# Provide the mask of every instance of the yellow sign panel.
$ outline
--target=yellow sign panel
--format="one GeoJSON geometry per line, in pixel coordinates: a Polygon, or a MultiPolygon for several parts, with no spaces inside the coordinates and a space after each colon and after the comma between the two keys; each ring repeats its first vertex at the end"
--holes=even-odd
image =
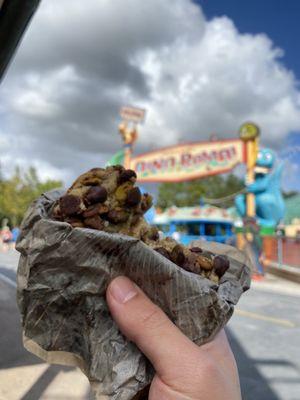
{"type": "Polygon", "coordinates": [[[252,140],[253,140],[259,136],[260,132],[260,131],[259,127],[255,124],[250,122],[246,122],[241,126],[239,130],[240,138],[245,141],[252,140]]]}
{"type": "Polygon", "coordinates": [[[177,182],[190,180],[216,174],[227,172],[234,168],[239,163],[245,162],[245,158],[244,143],[238,139],[230,140],[192,143],[169,147],[139,155],[131,159],[130,168],[136,171],[139,182],[177,182]]]}

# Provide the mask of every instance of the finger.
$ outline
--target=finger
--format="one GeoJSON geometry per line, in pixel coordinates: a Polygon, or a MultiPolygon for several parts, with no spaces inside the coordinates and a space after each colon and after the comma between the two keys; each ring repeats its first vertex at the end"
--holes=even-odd
{"type": "Polygon", "coordinates": [[[183,334],[168,318],[159,307],[156,306],[135,284],[125,277],[118,277],[111,282],[107,291],[107,301],[112,315],[120,329],[127,338],[135,343],[151,362],[158,374],[164,374],[171,369],[173,370],[176,365],[186,362],[190,364],[195,357],[198,347],[183,334]]]}

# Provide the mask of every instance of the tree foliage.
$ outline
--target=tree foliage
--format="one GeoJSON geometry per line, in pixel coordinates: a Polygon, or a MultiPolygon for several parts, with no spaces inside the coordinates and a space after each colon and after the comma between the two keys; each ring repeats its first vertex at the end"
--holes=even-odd
{"type": "Polygon", "coordinates": [[[48,179],[46,182],[41,182],[34,167],[29,168],[27,171],[23,171],[17,166],[13,175],[8,179],[0,178],[0,216],[1,220],[5,217],[9,219],[9,221],[12,226],[19,225],[23,218],[24,214],[31,202],[43,193],[52,189],[57,188],[62,186],[62,181],[48,179]]]}
{"type": "Polygon", "coordinates": [[[293,197],[299,195],[299,192],[295,190],[290,190],[292,191],[283,191],[283,194],[282,192],[284,199],[288,199],[293,197]]]}
{"type": "MultiPolygon", "coordinates": [[[[225,176],[218,175],[188,182],[174,183],[163,183],[159,185],[158,194],[157,206],[164,209],[173,205],[179,207],[199,205],[201,198],[215,199],[219,199],[235,193],[241,190],[244,186],[243,181],[239,178],[232,174],[225,176]]],[[[233,199],[231,200],[227,200],[219,203],[218,206],[223,207],[229,207],[233,205],[233,199]]]]}

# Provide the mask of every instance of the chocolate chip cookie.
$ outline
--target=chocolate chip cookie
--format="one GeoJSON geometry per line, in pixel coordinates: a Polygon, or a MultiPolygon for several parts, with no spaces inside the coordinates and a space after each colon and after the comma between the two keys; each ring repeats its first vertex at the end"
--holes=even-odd
{"type": "Polygon", "coordinates": [[[141,240],[162,256],[168,259],[185,270],[198,274],[217,283],[228,269],[230,265],[227,257],[218,255],[203,251],[198,247],[188,248],[178,243],[173,238],[167,237],[160,240],[157,227],[148,225],[143,216],[152,206],[152,198],[148,193],[143,194],[135,184],[137,177],[136,172],[119,165],[103,168],[94,168],[80,176],[76,180],[63,196],[54,204],[52,215],[55,220],[67,222],[74,228],[88,228],[100,230],[110,233],[119,233],[131,236],[141,240]]]}

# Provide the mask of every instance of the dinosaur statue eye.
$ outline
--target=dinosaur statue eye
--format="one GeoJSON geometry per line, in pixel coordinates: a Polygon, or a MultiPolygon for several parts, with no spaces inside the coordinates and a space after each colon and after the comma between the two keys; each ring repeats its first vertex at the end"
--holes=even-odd
{"type": "Polygon", "coordinates": [[[260,151],[257,156],[258,159],[262,159],[262,154],[260,151]]]}
{"type": "Polygon", "coordinates": [[[272,155],[269,153],[266,154],[266,159],[269,160],[273,159],[272,158],[272,155]]]}

